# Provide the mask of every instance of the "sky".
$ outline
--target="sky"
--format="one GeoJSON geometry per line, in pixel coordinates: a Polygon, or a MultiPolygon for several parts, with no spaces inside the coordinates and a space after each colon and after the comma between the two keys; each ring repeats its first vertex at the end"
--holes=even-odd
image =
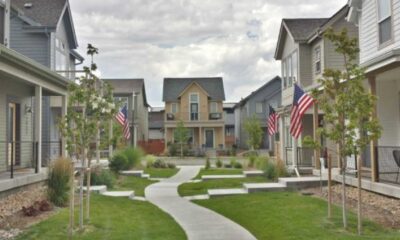
{"type": "Polygon", "coordinates": [[[78,50],[84,57],[87,44],[90,43],[99,48],[99,55],[94,58],[99,68],[99,75],[103,78],[145,78],[147,99],[152,107],[163,106],[162,97],[163,77],[223,77],[226,98],[226,102],[235,102],[239,101],[280,73],[280,62],[273,59],[282,18],[307,18],[330,17],[348,2],[345,0],[185,0],[70,0],[79,46],[78,50]]]}

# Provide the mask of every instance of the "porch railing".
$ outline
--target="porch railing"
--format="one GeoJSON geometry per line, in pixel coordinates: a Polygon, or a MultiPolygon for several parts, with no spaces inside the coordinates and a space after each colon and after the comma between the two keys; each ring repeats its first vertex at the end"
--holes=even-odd
{"type": "MultiPolygon", "coordinates": [[[[0,141],[0,162],[4,167],[0,171],[10,172],[10,178],[14,178],[16,170],[25,169],[34,169],[37,174],[39,171],[38,160],[38,142],[32,141],[0,141]]],[[[42,166],[46,167],[50,164],[51,160],[61,156],[61,150],[62,148],[61,141],[42,141],[42,166]]]]}
{"type": "Polygon", "coordinates": [[[377,146],[376,148],[378,171],[378,177],[380,182],[384,182],[396,184],[400,184],[400,167],[396,162],[393,153],[396,150],[400,150],[400,146],[377,146]]]}
{"type": "MultiPolygon", "coordinates": [[[[299,167],[313,167],[314,165],[313,159],[314,153],[314,149],[305,147],[297,147],[296,151],[297,157],[297,164],[295,164],[299,167]]],[[[289,165],[293,165],[293,148],[291,147],[286,147],[285,149],[285,153],[286,165],[291,166],[289,165]]]]}

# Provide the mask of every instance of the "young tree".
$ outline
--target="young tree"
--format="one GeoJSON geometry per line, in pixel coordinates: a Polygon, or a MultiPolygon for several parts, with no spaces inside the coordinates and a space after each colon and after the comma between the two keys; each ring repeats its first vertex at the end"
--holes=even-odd
{"type": "MultiPolygon", "coordinates": [[[[325,69],[322,79],[319,80],[321,87],[313,90],[313,96],[316,98],[321,110],[324,112],[324,120],[325,126],[318,131],[323,135],[337,144],[342,176],[342,208],[343,226],[347,229],[346,204],[346,195],[345,180],[347,165],[347,157],[355,155],[360,156],[370,142],[379,138],[381,129],[377,119],[373,117],[373,114],[376,98],[364,88],[364,83],[365,77],[364,70],[356,62],[357,57],[359,52],[357,39],[348,37],[346,28],[336,34],[332,29],[328,29],[324,35],[326,39],[332,42],[337,53],[341,55],[344,63],[344,70],[329,69],[325,69]]],[[[359,207],[359,223],[358,228],[360,234],[361,232],[361,207],[359,207]]],[[[361,177],[361,161],[358,161],[358,176],[361,177]]],[[[359,193],[359,206],[361,206],[361,196],[359,193]]],[[[361,191],[361,185],[358,190],[361,191]]]]}
{"type": "MultiPolygon", "coordinates": [[[[92,73],[98,68],[93,62],[93,55],[98,53],[96,48],[89,44],[87,53],[91,57],[92,61],[91,66],[84,68],[85,76],[67,86],[69,93],[68,98],[68,110],[66,116],[60,120],[60,131],[66,140],[68,153],[72,156],[76,156],[77,159],[81,161],[79,182],[80,188],[79,201],[80,205],[79,218],[79,226],[82,231],[83,227],[83,181],[85,173],[90,167],[90,156],[92,155],[90,151],[90,144],[95,142],[99,123],[110,121],[116,113],[116,106],[113,99],[111,87],[106,83],[101,84],[101,80],[92,73]]],[[[87,187],[87,198],[90,199],[90,183],[87,187]]],[[[90,181],[90,170],[87,173],[90,181]]],[[[88,203],[86,208],[90,209],[88,203]]]]}
{"type": "Polygon", "coordinates": [[[253,116],[247,119],[246,120],[244,124],[244,128],[248,135],[248,139],[247,143],[248,145],[251,149],[252,150],[258,149],[262,140],[263,132],[259,121],[256,115],[253,115],[253,116]]]}
{"type": "Polygon", "coordinates": [[[174,132],[174,138],[180,146],[181,151],[180,152],[181,158],[183,158],[183,145],[186,144],[189,139],[189,132],[187,128],[184,125],[183,121],[179,121],[181,122],[178,122],[177,126],[174,132]]]}

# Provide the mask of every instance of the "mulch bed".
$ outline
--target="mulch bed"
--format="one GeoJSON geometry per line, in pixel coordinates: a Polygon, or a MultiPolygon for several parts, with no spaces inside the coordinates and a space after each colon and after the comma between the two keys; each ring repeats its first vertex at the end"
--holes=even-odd
{"type": "MultiPolygon", "coordinates": [[[[363,217],[369,219],[382,225],[386,227],[396,229],[400,229],[400,199],[394,198],[389,197],[368,191],[362,190],[362,203],[363,217]]],[[[357,213],[358,191],[356,187],[347,186],[346,189],[347,198],[346,196],[347,209],[357,213]]],[[[332,200],[335,205],[341,206],[342,202],[342,186],[338,184],[332,186],[332,200]]],[[[316,197],[323,198],[321,199],[327,200],[328,191],[327,187],[323,187],[322,191],[321,193],[321,188],[317,187],[318,188],[313,188],[305,189],[301,192],[306,193],[312,193],[316,197]]]]}

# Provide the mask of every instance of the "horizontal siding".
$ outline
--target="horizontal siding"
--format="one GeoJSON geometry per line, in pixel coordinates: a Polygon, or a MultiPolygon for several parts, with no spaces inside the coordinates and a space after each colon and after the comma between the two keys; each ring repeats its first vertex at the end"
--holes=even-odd
{"type": "Polygon", "coordinates": [[[1,5],[0,8],[0,44],[4,44],[4,9],[1,5]]]}
{"type": "Polygon", "coordinates": [[[300,45],[299,64],[299,81],[302,86],[302,87],[306,87],[312,84],[312,55],[313,52],[310,46],[305,44],[301,44],[303,45],[300,45]]]}
{"type": "Polygon", "coordinates": [[[22,20],[15,16],[11,17],[10,36],[10,47],[20,53],[46,66],[50,67],[49,56],[49,38],[46,34],[42,33],[30,33],[25,30],[24,27],[26,24],[22,20]]]}

